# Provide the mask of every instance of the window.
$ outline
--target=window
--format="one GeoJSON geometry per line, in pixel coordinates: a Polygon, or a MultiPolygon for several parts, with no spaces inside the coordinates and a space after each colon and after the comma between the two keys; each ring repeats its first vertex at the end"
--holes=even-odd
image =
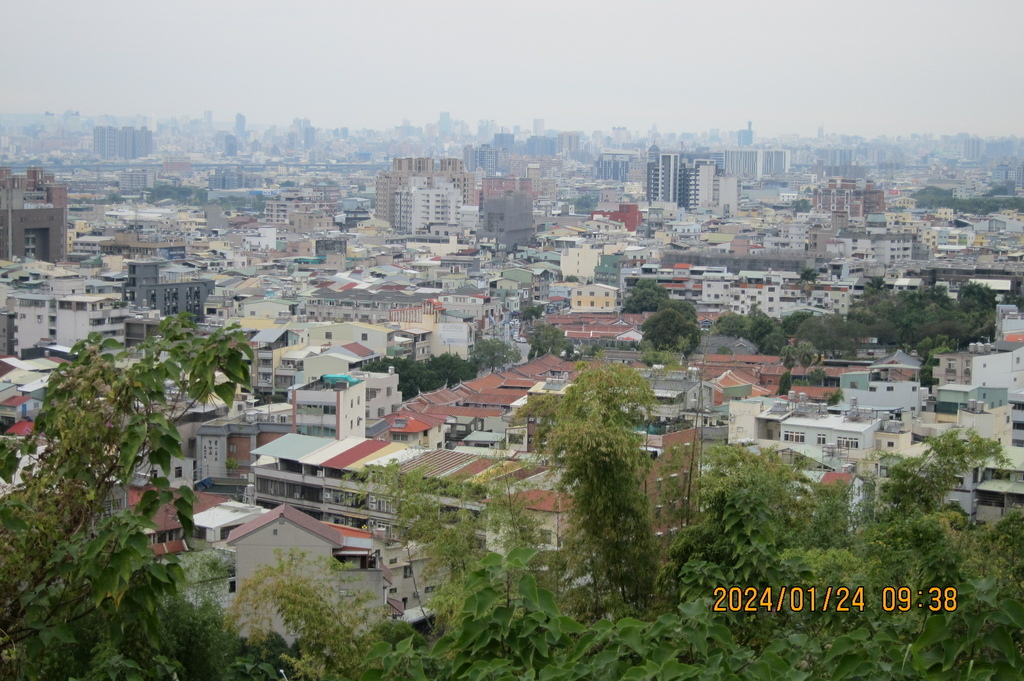
{"type": "Polygon", "coordinates": [[[822,433],[820,433],[816,435],[816,444],[819,445],[825,445],[826,443],[826,435],[822,433]]]}
{"type": "Polygon", "coordinates": [[[174,468],[174,477],[179,478],[183,477],[183,468],[180,466],[178,466],[174,468]]]}
{"type": "Polygon", "coordinates": [[[859,448],[859,441],[857,438],[845,437],[837,437],[837,445],[842,448],[846,448],[855,449],[859,448]]]}
{"type": "Polygon", "coordinates": [[[325,339],[328,340],[332,340],[333,338],[333,332],[328,332],[325,332],[325,339]]]}
{"type": "Polygon", "coordinates": [[[368,341],[368,335],[367,333],[363,333],[362,335],[361,333],[361,340],[364,341],[368,341]]]}
{"type": "Polygon", "coordinates": [[[413,575],[413,569],[411,565],[407,565],[403,567],[403,578],[411,578],[413,575]]]}
{"type": "Polygon", "coordinates": [[[785,431],[783,436],[783,440],[787,442],[800,443],[804,443],[806,437],[805,433],[792,431],[785,431]]]}
{"type": "Polygon", "coordinates": [[[894,386],[887,386],[886,389],[887,392],[893,392],[894,390],[894,386]]]}

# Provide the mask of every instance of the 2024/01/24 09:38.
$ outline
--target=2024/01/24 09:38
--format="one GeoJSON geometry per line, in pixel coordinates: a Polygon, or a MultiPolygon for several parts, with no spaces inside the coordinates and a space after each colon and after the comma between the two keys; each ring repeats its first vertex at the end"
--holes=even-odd
{"type": "MultiPolygon", "coordinates": [[[[712,606],[712,612],[863,612],[867,605],[864,587],[756,587],[734,587],[716,587],[713,592],[714,602],[712,606]]],[[[905,587],[885,587],[882,591],[879,603],[883,612],[906,612],[915,608],[926,609],[933,612],[951,612],[957,609],[958,593],[956,587],[934,587],[916,590],[905,587]]]]}

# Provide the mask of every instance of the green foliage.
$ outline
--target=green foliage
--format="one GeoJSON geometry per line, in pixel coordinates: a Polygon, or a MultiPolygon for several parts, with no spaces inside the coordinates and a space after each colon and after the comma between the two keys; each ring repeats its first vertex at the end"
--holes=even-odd
{"type": "Polygon", "coordinates": [[[787,369],[780,377],[779,386],[777,392],[778,395],[787,395],[792,387],[792,376],[791,371],[787,369]]]}
{"type": "Polygon", "coordinates": [[[366,626],[383,617],[382,609],[372,607],[370,602],[375,596],[365,592],[348,596],[345,586],[356,578],[348,574],[343,564],[329,557],[313,558],[297,548],[285,552],[279,551],[277,564],[260,566],[255,573],[242,583],[231,606],[230,623],[237,632],[247,634],[250,643],[259,643],[272,635],[274,617],[279,618],[288,632],[298,638],[299,656],[284,655],[284,659],[290,664],[299,678],[321,679],[330,675],[355,676],[363,669],[364,659],[373,643],[366,626]]]}
{"type": "Polygon", "coordinates": [[[954,488],[959,477],[972,469],[983,465],[1005,461],[1000,444],[996,441],[983,438],[971,429],[962,440],[963,434],[957,430],[950,430],[940,435],[925,440],[929,447],[925,454],[915,457],[903,457],[889,468],[889,478],[880,489],[880,499],[895,516],[906,515],[910,513],[931,513],[938,510],[949,490],[954,488]]]}
{"type": "Polygon", "coordinates": [[[984,215],[1005,210],[1024,211],[1024,199],[1014,197],[1012,192],[1008,192],[1010,196],[979,197],[968,199],[954,199],[952,190],[941,189],[933,186],[928,186],[914,193],[913,197],[917,202],[917,207],[926,209],[943,208],[951,208],[960,213],[984,215]]]}
{"type": "Polygon", "coordinates": [[[710,599],[693,600],[649,622],[634,619],[602,620],[588,627],[563,614],[551,593],[537,586],[531,575],[523,573],[531,554],[517,551],[504,560],[493,553],[469,578],[469,591],[459,622],[427,652],[414,647],[410,638],[397,645],[377,644],[367,659],[371,669],[363,674],[362,681],[409,679],[452,681],[459,679],[599,681],[637,680],[750,681],[784,680],[809,681],[1019,678],[1024,672],[1020,648],[1024,640],[1024,606],[1017,600],[1000,598],[991,581],[977,580],[962,585],[955,612],[888,614],[868,605],[866,614],[833,616],[821,613],[778,613],[746,616],[743,626],[768,632],[762,639],[744,640],[733,635],[735,616],[710,612],[710,599]]]}
{"type": "Polygon", "coordinates": [[[700,329],[694,321],[690,321],[675,309],[667,308],[656,313],[647,319],[641,327],[644,335],[644,341],[650,343],[655,350],[674,350],[687,354],[695,348],[700,339],[700,329]]]}
{"type": "Polygon", "coordinates": [[[958,347],[984,336],[993,337],[995,294],[980,285],[964,285],[960,302],[950,297],[946,288],[940,285],[917,291],[894,292],[874,288],[869,285],[863,297],[850,308],[849,320],[862,335],[877,337],[881,344],[899,344],[913,348],[928,339],[946,338],[953,347],[958,347]]]}
{"type": "Polygon", "coordinates": [[[629,313],[653,312],[660,309],[661,305],[670,301],[669,293],[665,288],[652,279],[639,279],[633,287],[630,293],[623,302],[622,312],[629,313]]]}
{"type": "Polygon", "coordinates": [[[534,304],[526,307],[521,310],[520,317],[523,323],[530,323],[542,319],[544,314],[544,307],[540,305],[534,304]]]}
{"type": "Polygon", "coordinates": [[[808,199],[802,198],[793,202],[792,206],[794,213],[806,213],[810,212],[811,207],[811,203],[808,199]]]}
{"type": "Polygon", "coordinates": [[[491,370],[521,361],[521,354],[518,348],[498,339],[485,339],[477,342],[471,355],[470,359],[475,362],[479,367],[491,370]]]}
{"type": "Polygon", "coordinates": [[[422,392],[428,392],[475,378],[477,374],[477,366],[474,361],[464,360],[457,356],[449,353],[432,357],[424,363],[406,358],[382,359],[367,363],[364,367],[365,371],[386,373],[392,366],[399,377],[399,389],[404,399],[408,400],[422,392]]]}
{"type": "Polygon", "coordinates": [[[832,357],[840,357],[853,353],[856,349],[859,339],[864,335],[861,325],[854,321],[849,321],[839,314],[813,316],[803,321],[798,328],[796,334],[798,341],[809,343],[812,347],[832,357]]]}
{"type": "Polygon", "coordinates": [[[720,315],[713,326],[713,333],[729,337],[746,338],[748,331],[748,326],[747,317],[731,312],[725,312],[720,315]]]}
{"type": "Polygon", "coordinates": [[[544,323],[537,323],[529,337],[530,350],[527,356],[532,359],[550,354],[560,356],[570,349],[570,344],[566,339],[563,331],[557,327],[544,323]]]}
{"type": "Polygon", "coordinates": [[[572,497],[567,548],[572,574],[579,580],[588,579],[590,584],[575,587],[575,609],[596,618],[611,612],[631,611],[642,612],[651,596],[656,552],[653,535],[650,501],[640,486],[651,464],[638,432],[649,421],[655,398],[648,382],[633,369],[616,364],[595,364],[581,372],[558,404],[554,426],[548,438],[548,452],[561,470],[560,488],[572,497]]]}
{"type": "Polygon", "coordinates": [[[573,199],[569,202],[573,205],[575,215],[588,215],[597,208],[598,202],[598,197],[590,193],[584,193],[573,199]]]}
{"type": "MultiPolygon", "coordinates": [[[[175,561],[157,562],[149,546],[154,515],[162,505],[173,503],[186,534],[192,533],[192,492],[186,487],[172,494],[168,482],[172,457],[182,457],[181,440],[173,422],[192,405],[217,397],[231,404],[238,385],[249,386],[248,364],[254,353],[237,331],[219,331],[207,337],[196,336],[196,326],[176,316],[162,322],[158,334],[129,351],[113,340],[93,336],[73,348],[78,359],[54,371],[32,437],[0,442],[0,478],[14,484],[0,499],[0,569],[5,576],[0,582],[0,671],[15,668],[30,679],[45,650],[59,642],[72,645],[78,640],[71,623],[88,620],[103,630],[101,639],[110,650],[121,650],[131,641],[159,641],[160,630],[157,612],[161,599],[173,595],[184,574],[175,561]],[[135,507],[109,513],[107,505],[138,473],[149,474],[153,488],[145,492],[135,507]],[[173,386],[184,401],[170,401],[168,386],[173,386]]],[[[119,653],[105,658],[113,665],[115,657],[129,666],[136,661],[119,653]]]]}

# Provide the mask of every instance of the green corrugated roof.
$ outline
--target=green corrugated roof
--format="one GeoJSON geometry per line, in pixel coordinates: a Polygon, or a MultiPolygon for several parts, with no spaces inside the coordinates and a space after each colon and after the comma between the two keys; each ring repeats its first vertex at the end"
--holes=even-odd
{"type": "Polygon", "coordinates": [[[336,441],[332,438],[315,437],[292,433],[288,433],[277,439],[252,451],[256,456],[270,456],[276,458],[296,461],[336,441]]]}
{"type": "Polygon", "coordinates": [[[977,485],[977,489],[982,491],[1006,493],[1011,493],[1020,495],[1024,495],[1024,483],[1019,483],[1002,480],[990,480],[982,482],[977,485]]]}

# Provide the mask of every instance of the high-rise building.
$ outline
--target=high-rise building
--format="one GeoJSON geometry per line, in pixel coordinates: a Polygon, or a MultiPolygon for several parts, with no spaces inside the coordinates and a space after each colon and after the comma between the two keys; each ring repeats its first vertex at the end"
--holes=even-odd
{"type": "Polygon", "coordinates": [[[862,218],[872,213],[885,213],[885,207],[884,190],[876,189],[873,181],[855,180],[842,178],[831,178],[825,186],[816,188],[813,195],[813,208],[820,212],[844,213],[850,218],[862,218]]]}
{"type": "Polygon", "coordinates": [[[492,239],[499,248],[507,252],[511,252],[524,247],[532,241],[534,233],[533,212],[533,202],[526,192],[512,191],[499,196],[484,199],[482,209],[482,219],[479,236],[485,239],[492,239]]]}
{"type": "Polygon", "coordinates": [[[554,157],[557,153],[556,139],[550,137],[533,135],[528,138],[526,144],[526,155],[537,158],[544,157],[554,157]]]}
{"type": "Polygon", "coordinates": [[[41,168],[28,168],[25,175],[14,175],[10,168],[0,168],[0,258],[7,259],[19,257],[55,262],[63,258],[66,241],[67,209],[67,185],[56,183],[53,174],[47,173],[41,168]]]}
{"type": "Polygon", "coordinates": [[[242,113],[237,113],[235,119],[235,124],[234,133],[237,138],[241,139],[245,139],[246,133],[246,118],[242,113]]]}
{"type": "Polygon", "coordinates": [[[93,131],[93,139],[94,152],[103,159],[111,159],[120,158],[129,160],[148,156],[153,153],[153,136],[151,131],[144,127],[140,129],[126,126],[119,129],[113,126],[96,126],[93,131]]]}
{"type": "Polygon", "coordinates": [[[545,123],[544,119],[537,118],[533,120],[533,135],[539,137],[545,135],[545,123]]]}
{"type": "Polygon", "coordinates": [[[637,152],[622,150],[606,150],[600,153],[594,164],[595,180],[607,180],[617,182],[624,182],[628,181],[630,165],[637,157],[637,152]]]}
{"type": "Polygon", "coordinates": [[[415,234],[429,233],[429,227],[436,224],[455,225],[459,223],[460,209],[463,204],[461,191],[454,183],[421,176],[409,177],[409,186],[401,188],[396,192],[394,220],[390,223],[400,233],[415,234]]]}
{"type": "Polygon", "coordinates": [[[452,134],[454,129],[452,120],[449,112],[441,112],[439,117],[438,126],[438,133],[442,135],[448,135],[452,134]]]}
{"type": "Polygon", "coordinates": [[[96,155],[105,160],[119,158],[119,136],[118,129],[113,126],[96,126],[93,131],[93,150],[96,155]]]}
{"type": "Polygon", "coordinates": [[[737,131],[737,144],[741,147],[749,146],[753,145],[754,135],[752,128],[752,121],[748,121],[747,128],[744,130],[737,131]]]}
{"type": "Polygon", "coordinates": [[[675,204],[679,206],[685,206],[686,199],[684,162],[678,153],[662,153],[656,145],[652,145],[648,152],[646,187],[647,201],[652,202],[666,202],[675,204]]]}
{"type": "Polygon", "coordinates": [[[397,214],[396,205],[401,190],[411,188],[411,177],[425,178],[425,186],[432,187],[434,182],[452,184],[460,192],[462,205],[476,205],[476,180],[475,175],[466,171],[463,161],[450,158],[442,159],[438,162],[431,158],[394,158],[392,170],[379,172],[376,179],[376,191],[377,203],[375,216],[395,226],[397,214]]]}

